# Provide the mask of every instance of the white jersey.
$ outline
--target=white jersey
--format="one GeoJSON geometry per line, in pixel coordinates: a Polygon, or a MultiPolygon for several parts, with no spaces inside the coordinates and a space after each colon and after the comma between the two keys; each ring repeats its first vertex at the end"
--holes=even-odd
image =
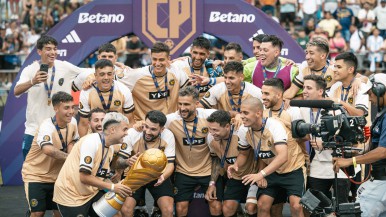
{"type": "MultiPolygon", "coordinates": [[[[55,113],[52,104],[48,106],[48,95],[44,83],[34,84],[28,91],[27,106],[26,112],[25,133],[29,135],[34,135],[38,129],[39,125],[41,124],[44,119],[55,116],[55,113]]],[[[56,93],[60,91],[71,93],[71,85],[76,76],[83,72],[87,73],[88,69],[83,69],[73,65],[70,63],[65,61],[55,60],[54,64],[55,66],[55,76],[51,93],[51,97],[56,93]]],[[[38,61],[36,61],[22,70],[19,80],[16,84],[16,86],[26,82],[30,82],[31,80],[40,69],[40,65],[38,61]]],[[[50,87],[51,76],[53,68],[49,68],[48,73],[48,77],[47,82],[50,87]]]]}

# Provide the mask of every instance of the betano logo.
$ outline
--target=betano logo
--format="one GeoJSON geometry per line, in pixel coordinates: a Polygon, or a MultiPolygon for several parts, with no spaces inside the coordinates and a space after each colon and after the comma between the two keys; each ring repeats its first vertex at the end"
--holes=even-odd
{"type": "Polygon", "coordinates": [[[75,31],[76,30],[72,30],[70,33],[70,34],[67,35],[66,38],[65,37],[62,41],[62,43],[81,43],[81,40],[75,31]]]}
{"type": "Polygon", "coordinates": [[[232,23],[252,23],[254,22],[256,18],[254,14],[233,14],[232,12],[226,13],[222,13],[218,11],[212,11],[210,14],[209,22],[213,22],[232,23]]]}
{"type": "Polygon", "coordinates": [[[80,13],[79,15],[78,22],[79,24],[88,23],[121,23],[123,22],[125,17],[124,16],[123,14],[103,14],[99,13],[95,14],[84,13],[80,13]]]}

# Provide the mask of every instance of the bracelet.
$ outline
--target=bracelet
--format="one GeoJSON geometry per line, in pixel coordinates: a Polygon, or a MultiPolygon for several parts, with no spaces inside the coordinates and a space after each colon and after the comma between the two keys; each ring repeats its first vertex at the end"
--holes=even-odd
{"type": "Polygon", "coordinates": [[[358,167],[357,166],[356,157],[353,157],[352,159],[354,168],[358,167]]]}
{"type": "Polygon", "coordinates": [[[115,186],[113,182],[110,189],[112,191],[114,191],[114,188],[115,186]]]}
{"type": "Polygon", "coordinates": [[[214,186],[215,185],[215,181],[210,181],[209,184],[209,186],[214,186]]]}
{"type": "Polygon", "coordinates": [[[33,81],[33,79],[30,80],[32,86],[34,86],[33,81]]]}
{"type": "Polygon", "coordinates": [[[264,178],[267,176],[266,172],[263,170],[260,171],[264,178]]]}

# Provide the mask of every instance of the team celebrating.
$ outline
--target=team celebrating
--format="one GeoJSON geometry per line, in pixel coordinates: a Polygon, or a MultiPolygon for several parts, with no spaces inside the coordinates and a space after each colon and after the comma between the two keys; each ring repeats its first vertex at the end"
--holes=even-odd
{"type": "MultiPolygon", "coordinates": [[[[52,210],[56,217],[98,216],[91,206],[110,190],[126,199],[121,210],[116,216],[131,217],[137,205],[145,199],[145,191],[149,190],[162,216],[187,216],[195,190],[199,187],[204,192],[211,216],[237,216],[240,205],[245,203],[246,216],[282,216],[283,204],[288,202],[292,216],[309,216],[299,202],[308,188],[319,190],[330,197],[334,179],[334,173],[338,173],[339,203],[348,203],[351,184],[348,176],[338,168],[354,165],[357,180],[361,181],[366,170],[360,165],[378,161],[373,167],[375,180],[386,180],[386,169],[381,160],[385,157],[386,138],[384,113],[386,74],[376,74],[372,80],[357,73],[358,60],[352,52],[339,53],[334,62],[328,61],[329,45],[326,39],[315,37],[307,44],[305,61],[300,64],[280,56],[283,42],[278,36],[261,34],[254,37],[252,43],[254,57],[244,60],[241,46],[233,41],[225,47],[224,60],[207,64],[211,45],[209,40],[201,36],[193,40],[190,50],[190,56],[170,60],[170,47],[162,42],[155,42],[151,49],[151,65],[136,69],[132,69],[117,61],[118,56],[115,47],[109,43],[101,45],[98,50],[98,60],[93,68],[80,68],[65,61],[57,60],[57,42],[52,36],[44,35],[37,41],[37,51],[41,59],[23,69],[14,90],[15,95],[28,94],[23,151],[25,160],[21,169],[30,216],[44,216],[46,210],[52,210]],[[374,135],[376,145],[369,150],[370,139],[364,144],[355,144],[361,151],[351,159],[334,159],[330,150],[323,150],[321,139],[308,134],[305,138],[293,138],[291,131],[291,121],[302,119],[309,123],[321,123],[321,109],[292,107],[288,104],[292,99],[315,100],[331,100],[342,105],[350,116],[367,116],[367,125],[371,126],[371,102],[381,108],[374,122],[378,134],[374,135]],[[134,191],[121,182],[140,154],[151,148],[161,149],[167,157],[167,167],[159,178],[134,191]],[[79,108],[79,122],[75,117],[75,108],[71,91],[80,91],[79,108]]],[[[369,184],[359,199],[364,217],[385,214],[386,205],[382,198],[365,194],[373,183],[369,184]],[[373,207],[375,203],[383,203],[383,207],[373,207]]]]}

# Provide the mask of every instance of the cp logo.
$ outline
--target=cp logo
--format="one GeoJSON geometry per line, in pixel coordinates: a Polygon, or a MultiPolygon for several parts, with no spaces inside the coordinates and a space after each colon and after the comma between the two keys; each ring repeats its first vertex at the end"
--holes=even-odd
{"type": "Polygon", "coordinates": [[[172,54],[196,33],[196,0],[142,0],[142,15],[147,18],[142,18],[142,32],[151,42],[162,41],[169,45],[172,54]]]}

